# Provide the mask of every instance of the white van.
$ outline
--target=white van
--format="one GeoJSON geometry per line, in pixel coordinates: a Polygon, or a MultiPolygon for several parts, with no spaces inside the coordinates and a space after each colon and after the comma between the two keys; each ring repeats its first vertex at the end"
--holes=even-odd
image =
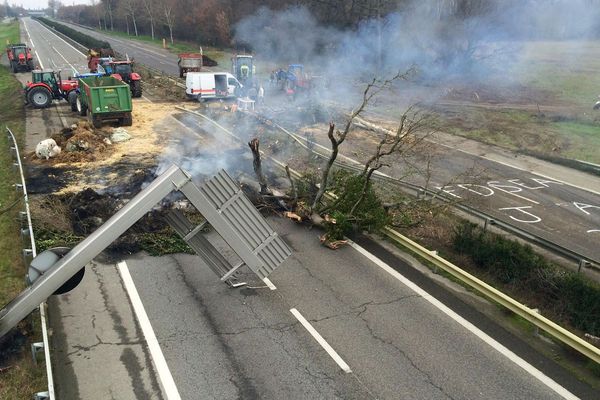
{"type": "Polygon", "coordinates": [[[209,72],[188,72],[186,76],[186,95],[190,98],[200,101],[204,99],[217,98],[224,98],[237,97],[241,90],[242,85],[232,74],[224,72],[219,73],[209,72]]]}

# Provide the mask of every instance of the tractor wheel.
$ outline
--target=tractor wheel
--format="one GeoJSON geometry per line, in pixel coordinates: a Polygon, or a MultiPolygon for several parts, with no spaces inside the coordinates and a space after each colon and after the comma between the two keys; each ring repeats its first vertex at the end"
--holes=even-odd
{"type": "Polygon", "coordinates": [[[131,82],[131,87],[132,97],[137,98],[141,97],[142,96],[142,92],[141,81],[137,80],[131,82]]]}
{"type": "Polygon", "coordinates": [[[81,100],[79,96],[77,96],[76,103],[76,109],[80,116],[86,116],[87,114],[87,105],[81,102],[81,100]]]}
{"type": "Polygon", "coordinates": [[[29,91],[27,98],[28,98],[28,102],[32,104],[36,108],[45,108],[49,107],[52,101],[52,96],[49,90],[44,87],[35,87],[29,91]]]}
{"type": "Polygon", "coordinates": [[[184,69],[180,68],[179,71],[180,75],[180,78],[183,78],[184,76],[184,69]]]}
{"type": "Polygon", "coordinates": [[[95,115],[91,115],[91,121],[93,126],[98,129],[102,128],[103,121],[102,120],[99,116],[95,115]]]}
{"type": "Polygon", "coordinates": [[[76,112],[78,111],[77,102],[77,94],[75,90],[73,90],[68,94],[67,99],[68,103],[69,102],[71,109],[71,111],[76,112]]]}
{"type": "Polygon", "coordinates": [[[120,119],[120,125],[123,126],[132,126],[132,115],[131,113],[127,113],[124,117],[120,119]]]}
{"type": "Polygon", "coordinates": [[[34,68],[33,62],[31,60],[27,62],[27,71],[31,72],[34,68]]]}
{"type": "Polygon", "coordinates": [[[18,71],[18,65],[16,61],[12,61],[11,63],[12,67],[12,71],[13,73],[17,73],[18,71]]]}

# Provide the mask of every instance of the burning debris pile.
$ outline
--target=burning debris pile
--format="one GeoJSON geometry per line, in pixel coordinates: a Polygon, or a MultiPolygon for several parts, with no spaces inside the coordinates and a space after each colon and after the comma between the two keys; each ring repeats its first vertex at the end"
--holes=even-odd
{"type": "MultiPolygon", "coordinates": [[[[34,197],[32,204],[37,243],[41,250],[52,247],[61,246],[73,247],[96,230],[112,217],[129,201],[105,192],[100,192],[87,188],[79,192],[61,195],[47,195],[34,197]]],[[[182,207],[181,203],[172,198],[163,202],[152,211],[144,216],[107,248],[108,254],[114,255],[131,254],[144,250],[153,255],[158,255],[179,252],[192,252],[187,246],[171,229],[164,218],[165,214],[175,207],[182,207]]],[[[187,208],[184,203],[183,207],[186,213],[198,214],[187,208]]],[[[198,215],[194,215],[189,218],[195,219],[202,218],[198,215]]]]}

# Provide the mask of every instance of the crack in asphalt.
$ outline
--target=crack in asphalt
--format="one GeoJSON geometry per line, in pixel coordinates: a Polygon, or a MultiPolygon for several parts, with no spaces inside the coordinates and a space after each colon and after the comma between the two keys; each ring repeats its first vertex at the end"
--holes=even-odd
{"type": "Polygon", "coordinates": [[[236,389],[238,399],[259,399],[258,391],[251,379],[245,375],[243,369],[236,359],[234,352],[224,340],[218,330],[218,325],[208,310],[206,305],[203,299],[192,283],[188,279],[179,261],[173,256],[168,256],[175,265],[175,268],[179,275],[182,281],[190,292],[193,298],[199,306],[199,310],[207,322],[209,328],[214,334],[227,361],[226,367],[231,373],[230,380],[236,389]]]}
{"type": "Polygon", "coordinates": [[[96,335],[97,343],[88,346],[78,345],[71,345],[70,347],[77,350],[66,353],[67,356],[76,355],[81,355],[78,353],[89,351],[99,346],[105,345],[112,346],[125,346],[142,345],[146,343],[145,340],[134,341],[130,342],[105,342],[100,339],[98,335],[96,335]]]}
{"type": "MultiPolygon", "coordinates": [[[[98,343],[91,346],[72,346],[76,351],[67,354],[67,356],[89,350],[99,345],[105,344],[118,345],[132,345],[145,343],[145,341],[133,340],[130,338],[121,316],[117,310],[110,303],[108,289],[105,282],[103,273],[99,271],[98,264],[91,262],[91,268],[95,275],[102,298],[104,307],[104,311],[108,313],[113,322],[113,328],[120,340],[120,343],[103,342],[97,334],[98,343]]],[[[122,353],[122,355],[120,359],[127,371],[130,377],[132,386],[138,391],[142,390],[146,393],[145,386],[138,371],[141,364],[138,359],[136,354],[132,352],[122,353]]],[[[136,339],[143,336],[130,301],[129,296],[126,296],[131,312],[136,339]]],[[[151,387],[147,393],[158,393],[159,398],[162,398],[160,387],[155,374],[149,374],[151,387]]],[[[151,370],[152,363],[147,346],[141,346],[144,359],[144,365],[151,370]]],[[[118,279],[123,293],[127,293],[122,279],[118,279]]],[[[95,313],[91,323],[95,326],[95,313]]],[[[113,268],[116,274],[120,277],[114,265],[113,268]]],[[[110,268],[106,266],[99,269],[110,268]]]]}
{"type": "Polygon", "coordinates": [[[410,298],[423,297],[419,295],[411,295],[407,296],[404,296],[391,301],[376,303],[371,301],[354,308],[363,308],[363,310],[356,314],[364,323],[370,334],[373,338],[388,346],[392,347],[396,351],[402,355],[409,362],[413,368],[425,377],[425,381],[431,386],[435,388],[443,395],[452,400],[454,400],[452,396],[445,392],[444,388],[436,384],[428,373],[419,368],[415,361],[402,349],[395,344],[392,340],[387,340],[384,338],[379,336],[375,333],[368,320],[363,314],[371,306],[387,305],[410,298]]]}

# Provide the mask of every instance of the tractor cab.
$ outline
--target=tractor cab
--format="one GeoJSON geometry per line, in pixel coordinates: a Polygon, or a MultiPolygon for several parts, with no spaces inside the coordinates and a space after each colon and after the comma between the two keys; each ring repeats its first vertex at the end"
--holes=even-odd
{"type": "Polygon", "coordinates": [[[252,82],[254,77],[255,71],[255,67],[254,63],[253,56],[249,55],[237,55],[232,58],[232,73],[242,84],[246,85],[252,82]]]}
{"type": "Polygon", "coordinates": [[[288,72],[287,70],[288,75],[288,79],[293,80],[295,80],[303,75],[303,71],[304,67],[302,64],[290,64],[288,67],[288,72]]]}
{"type": "Polygon", "coordinates": [[[112,70],[112,74],[116,74],[120,75],[123,79],[125,81],[129,80],[129,78],[133,71],[132,65],[132,61],[115,61],[110,64],[112,70]]]}
{"type": "Polygon", "coordinates": [[[52,70],[33,70],[32,73],[32,84],[44,84],[51,88],[53,92],[58,92],[60,85],[60,73],[56,73],[52,70]]]}
{"type": "Polygon", "coordinates": [[[137,98],[142,96],[141,76],[133,70],[133,61],[128,59],[126,60],[117,61],[111,60],[105,68],[107,75],[110,75],[126,83],[130,86],[132,97],[137,98]]]}
{"type": "Polygon", "coordinates": [[[26,46],[22,45],[17,45],[19,46],[13,46],[12,49],[13,53],[15,57],[21,59],[25,58],[27,53],[27,49],[26,46]]]}

